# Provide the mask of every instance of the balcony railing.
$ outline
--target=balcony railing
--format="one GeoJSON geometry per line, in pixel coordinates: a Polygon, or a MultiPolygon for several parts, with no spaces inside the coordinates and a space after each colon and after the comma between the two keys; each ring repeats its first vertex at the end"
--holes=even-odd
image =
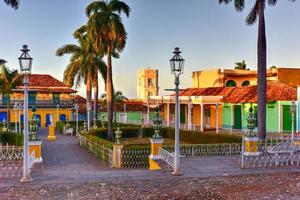
{"type": "MultiPolygon", "coordinates": [[[[74,107],[74,102],[71,100],[61,100],[58,102],[56,102],[52,100],[37,100],[34,102],[29,102],[29,107],[36,106],[38,108],[57,108],[57,105],[59,105],[59,108],[69,108],[74,107]]],[[[10,108],[14,108],[15,103],[18,103],[19,105],[24,103],[24,101],[22,100],[11,100],[10,103],[10,108]]],[[[0,102],[0,108],[6,108],[7,106],[7,104],[6,103],[0,102]]]]}

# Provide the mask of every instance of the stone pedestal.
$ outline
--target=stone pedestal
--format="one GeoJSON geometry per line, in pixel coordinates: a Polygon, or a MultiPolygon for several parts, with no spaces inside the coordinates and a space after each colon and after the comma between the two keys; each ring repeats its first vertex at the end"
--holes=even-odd
{"type": "Polygon", "coordinates": [[[258,137],[245,137],[244,140],[244,155],[247,156],[256,156],[260,155],[260,152],[258,150],[258,137]]]}
{"type": "Polygon", "coordinates": [[[42,153],[41,149],[42,141],[29,141],[29,154],[30,156],[33,151],[35,152],[35,156],[34,163],[42,163],[43,161],[42,157],[42,153]]]}
{"type": "Polygon", "coordinates": [[[162,147],[164,139],[156,139],[150,138],[151,146],[151,155],[149,157],[149,169],[152,170],[156,170],[161,169],[161,168],[158,163],[158,162],[156,161],[160,159],[160,156],[158,154],[158,150],[161,146],[162,147]]]}
{"type": "Polygon", "coordinates": [[[56,140],[55,131],[55,126],[54,125],[50,125],[49,128],[49,133],[47,139],[51,141],[55,141],[56,140]]]}
{"type": "Polygon", "coordinates": [[[118,144],[114,144],[113,147],[113,160],[112,167],[115,168],[121,168],[121,156],[122,150],[124,146],[125,145],[118,144]]]}

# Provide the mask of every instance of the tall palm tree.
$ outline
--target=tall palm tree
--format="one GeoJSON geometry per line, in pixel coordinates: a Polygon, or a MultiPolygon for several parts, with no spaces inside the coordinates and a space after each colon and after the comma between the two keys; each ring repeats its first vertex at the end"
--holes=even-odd
{"type": "Polygon", "coordinates": [[[11,94],[13,89],[15,89],[18,85],[22,84],[22,80],[21,80],[17,70],[10,70],[9,68],[2,64],[1,68],[0,77],[0,90],[2,94],[2,96],[3,98],[6,94],[7,96],[6,104],[7,110],[7,127],[10,128],[10,94],[11,94]]]}
{"type": "MultiPolygon", "coordinates": [[[[100,73],[105,81],[106,79],[106,64],[104,63],[99,55],[95,54],[92,47],[88,37],[85,33],[85,26],[83,26],[74,32],[74,38],[78,40],[78,45],[73,44],[69,44],[65,45],[57,50],[56,55],[58,56],[62,56],[66,54],[71,54],[70,62],[64,72],[64,82],[71,86],[75,86],[76,88],[80,86],[82,81],[86,84],[86,89],[87,105],[91,105],[92,87],[94,87],[94,92],[95,94],[94,99],[98,99],[98,73],[100,73]]],[[[97,109],[94,109],[95,117],[97,116],[98,108],[97,110],[98,105],[98,101],[94,101],[94,106],[97,109]]]]}
{"type": "Polygon", "coordinates": [[[113,131],[112,127],[113,113],[113,100],[112,102],[113,94],[112,65],[112,58],[113,54],[117,54],[121,52],[124,48],[126,44],[127,37],[127,33],[121,19],[121,13],[123,13],[129,18],[130,8],[126,3],[118,0],[102,0],[100,1],[96,1],[89,4],[86,9],[86,13],[89,19],[88,22],[88,31],[90,36],[93,40],[93,45],[96,51],[100,53],[105,53],[107,57],[107,68],[106,83],[107,101],[108,123],[108,139],[113,139],[113,131]]]}
{"type": "Polygon", "coordinates": [[[18,9],[19,8],[20,0],[4,0],[5,3],[15,9],[18,9]]]}
{"type": "Polygon", "coordinates": [[[247,70],[247,63],[246,65],[245,60],[240,61],[242,62],[236,62],[235,65],[234,69],[239,70],[247,70]]]}
{"type": "MultiPolygon", "coordinates": [[[[125,97],[121,91],[113,91],[113,96],[112,100],[114,104],[115,105],[119,103],[119,104],[123,102],[128,99],[126,96],[125,97]]],[[[104,99],[104,105],[107,105],[107,94],[105,93],[101,95],[101,98],[104,99]]],[[[115,112],[116,108],[114,105],[113,110],[113,114],[115,121],[116,119],[115,112]]]]}
{"type": "MultiPolygon", "coordinates": [[[[257,101],[258,105],[258,133],[260,139],[266,139],[266,77],[267,55],[267,45],[266,41],[265,22],[265,17],[264,12],[267,2],[269,6],[275,6],[278,0],[256,0],[254,5],[251,9],[246,19],[246,23],[249,25],[254,25],[258,17],[258,30],[257,53],[257,61],[258,81],[257,79],[258,87],[257,91],[258,95],[257,101]]],[[[218,0],[220,4],[222,3],[227,4],[232,1],[234,1],[234,4],[236,11],[240,12],[244,10],[245,6],[245,0],[218,0]]],[[[296,0],[288,0],[293,2],[296,0]]]]}

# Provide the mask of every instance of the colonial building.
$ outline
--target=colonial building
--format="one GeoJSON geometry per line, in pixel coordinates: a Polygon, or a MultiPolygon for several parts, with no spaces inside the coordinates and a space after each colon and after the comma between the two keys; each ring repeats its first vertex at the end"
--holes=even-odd
{"type": "MultiPolygon", "coordinates": [[[[180,123],[181,128],[190,129],[197,129],[202,131],[213,129],[217,130],[221,129],[247,131],[247,125],[248,111],[251,105],[255,111],[255,115],[257,115],[257,89],[256,82],[257,76],[256,71],[250,70],[209,70],[201,72],[193,72],[193,87],[184,90],[180,92],[180,123]]],[[[299,84],[300,69],[286,68],[268,68],[267,99],[267,122],[266,124],[267,132],[290,132],[292,129],[290,107],[293,101],[297,101],[297,90],[295,86],[299,84]]],[[[163,107],[163,116],[166,126],[174,126],[175,118],[175,96],[173,94],[169,96],[163,96],[149,97],[147,102],[151,105],[161,104],[163,107]]],[[[295,120],[294,128],[298,131],[299,120],[295,120]]],[[[295,114],[295,119],[298,119],[298,110],[295,114]]]]}
{"type": "MultiPolygon", "coordinates": [[[[238,86],[236,87],[251,85],[257,85],[257,70],[244,70],[222,69],[211,69],[213,70],[197,71],[192,72],[192,88],[220,87],[231,87],[238,86]]],[[[271,81],[275,81],[289,85],[293,87],[300,85],[300,68],[280,68],[272,67],[267,70],[267,80],[271,81]]]]}
{"type": "MultiPolygon", "coordinates": [[[[63,121],[71,118],[71,110],[74,106],[73,98],[77,91],[74,90],[62,82],[56,79],[50,75],[42,74],[29,74],[29,117],[31,117],[32,113],[30,108],[36,107],[36,114],[40,121],[40,126],[45,127],[55,122],[59,119],[63,121]]],[[[11,122],[16,122],[23,121],[23,109],[22,107],[24,99],[24,85],[20,85],[15,88],[10,95],[0,95],[0,122],[4,119],[7,120],[7,101],[10,97],[10,106],[11,110],[10,117],[11,122]],[[15,105],[19,105],[18,107],[15,105]]]]}
{"type": "Polygon", "coordinates": [[[159,89],[158,82],[158,70],[150,68],[146,68],[148,69],[143,69],[138,71],[137,74],[137,98],[140,100],[145,100],[150,96],[157,96],[158,94],[159,89]]]}

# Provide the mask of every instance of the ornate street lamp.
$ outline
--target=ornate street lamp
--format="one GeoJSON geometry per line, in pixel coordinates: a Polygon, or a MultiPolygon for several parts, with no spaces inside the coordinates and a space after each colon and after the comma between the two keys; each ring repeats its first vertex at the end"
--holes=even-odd
{"type": "Polygon", "coordinates": [[[295,114],[297,107],[297,106],[293,100],[292,103],[290,107],[291,119],[292,127],[292,131],[291,140],[293,143],[294,139],[294,130],[295,130],[294,128],[295,114]]]}
{"type": "Polygon", "coordinates": [[[17,120],[18,114],[18,104],[16,101],[14,104],[15,119],[15,131],[17,134],[18,130],[18,124],[17,120]]]}
{"type": "Polygon", "coordinates": [[[78,136],[78,114],[79,108],[78,104],[75,104],[74,108],[76,113],[76,136],[78,136]]]}
{"type": "Polygon", "coordinates": [[[59,104],[57,104],[56,107],[57,114],[57,118],[56,122],[60,121],[59,116],[59,104]]]}
{"type": "Polygon", "coordinates": [[[179,156],[180,152],[179,141],[179,130],[180,122],[179,103],[179,90],[180,92],[179,86],[180,82],[179,80],[179,76],[183,73],[184,65],[185,60],[180,56],[181,52],[178,47],[176,47],[174,52],[174,55],[170,60],[171,73],[175,75],[175,89],[167,90],[170,91],[175,91],[176,96],[175,113],[175,146],[174,165],[174,171],[171,173],[174,175],[182,175],[182,173],[180,169],[180,161],[179,156]]]}
{"type": "Polygon", "coordinates": [[[33,60],[28,53],[31,50],[29,50],[27,45],[23,45],[23,49],[21,49],[22,53],[20,57],[18,58],[19,60],[20,68],[20,72],[23,72],[24,78],[24,133],[23,131],[24,138],[24,142],[23,146],[24,150],[23,155],[24,153],[23,160],[23,176],[21,180],[19,181],[24,182],[29,182],[33,180],[30,175],[29,168],[29,160],[28,139],[28,134],[29,136],[28,129],[28,81],[28,77],[31,72],[32,64],[32,60],[33,60]]]}

